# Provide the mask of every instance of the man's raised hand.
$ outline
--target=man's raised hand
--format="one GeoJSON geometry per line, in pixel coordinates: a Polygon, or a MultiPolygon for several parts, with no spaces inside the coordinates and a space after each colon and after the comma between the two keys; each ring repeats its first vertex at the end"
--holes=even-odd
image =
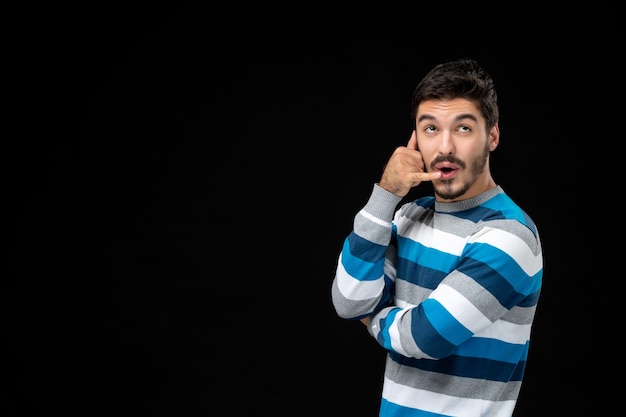
{"type": "Polygon", "coordinates": [[[407,194],[411,188],[417,186],[423,181],[429,181],[439,178],[441,174],[437,171],[433,172],[426,172],[424,163],[421,152],[417,148],[417,140],[416,133],[414,130],[406,146],[400,146],[396,148],[385,166],[381,179],[379,182],[379,186],[398,196],[403,197],[407,194]]]}

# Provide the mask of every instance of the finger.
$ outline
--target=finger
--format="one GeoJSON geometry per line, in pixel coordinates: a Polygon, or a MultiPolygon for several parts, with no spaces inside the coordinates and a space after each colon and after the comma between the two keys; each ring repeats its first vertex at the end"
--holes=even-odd
{"type": "Polygon", "coordinates": [[[416,133],[414,129],[412,132],[412,134],[407,144],[407,148],[414,150],[417,150],[417,142],[416,133]]]}
{"type": "Polygon", "coordinates": [[[437,179],[441,177],[441,172],[439,171],[434,171],[432,172],[422,172],[414,173],[414,177],[417,182],[425,181],[429,181],[437,179]]]}

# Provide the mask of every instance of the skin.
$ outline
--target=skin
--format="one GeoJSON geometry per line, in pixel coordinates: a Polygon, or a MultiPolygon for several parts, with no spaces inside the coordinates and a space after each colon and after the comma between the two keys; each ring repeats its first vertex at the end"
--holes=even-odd
{"type": "MultiPolygon", "coordinates": [[[[486,121],[476,104],[471,100],[457,98],[450,100],[430,100],[422,102],[418,107],[416,117],[416,129],[412,134],[406,146],[396,148],[386,165],[379,183],[381,187],[398,196],[403,197],[414,187],[425,181],[432,181],[436,200],[443,202],[454,202],[470,198],[497,186],[490,173],[489,159],[490,153],[498,146],[500,134],[498,123],[487,132],[486,121]]],[[[370,318],[365,318],[360,321],[368,326],[370,318]]]]}

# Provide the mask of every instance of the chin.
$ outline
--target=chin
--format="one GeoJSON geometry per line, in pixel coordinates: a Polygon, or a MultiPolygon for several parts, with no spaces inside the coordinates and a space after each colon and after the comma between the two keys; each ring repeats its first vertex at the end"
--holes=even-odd
{"type": "Polygon", "coordinates": [[[447,202],[452,202],[460,199],[464,195],[467,190],[463,190],[459,187],[453,187],[454,178],[449,180],[439,180],[438,184],[434,184],[434,193],[438,196],[439,200],[447,202]]]}

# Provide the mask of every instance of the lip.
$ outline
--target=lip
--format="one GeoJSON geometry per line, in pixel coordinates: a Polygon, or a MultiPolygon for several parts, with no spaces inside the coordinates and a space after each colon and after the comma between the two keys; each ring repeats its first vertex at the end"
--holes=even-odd
{"type": "Polygon", "coordinates": [[[435,169],[439,171],[441,173],[441,177],[438,179],[450,179],[454,177],[459,169],[457,165],[449,163],[440,163],[435,166],[435,169]]]}

